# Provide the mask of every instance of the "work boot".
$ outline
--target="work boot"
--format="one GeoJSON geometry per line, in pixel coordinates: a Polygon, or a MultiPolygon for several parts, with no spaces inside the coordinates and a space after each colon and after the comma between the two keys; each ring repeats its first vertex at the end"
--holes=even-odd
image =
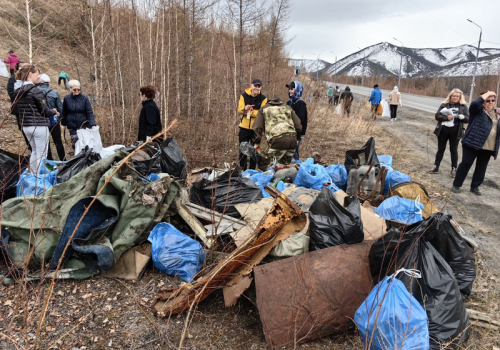
{"type": "Polygon", "coordinates": [[[433,170],[429,171],[428,173],[432,174],[436,174],[439,173],[439,167],[437,166],[435,166],[433,170]]]}
{"type": "Polygon", "coordinates": [[[476,195],[479,196],[483,195],[482,194],[479,188],[480,187],[474,187],[476,188],[471,188],[470,191],[471,192],[476,195]]]}
{"type": "Polygon", "coordinates": [[[460,191],[460,187],[454,186],[453,185],[451,191],[454,193],[459,193],[460,191]]]}
{"type": "Polygon", "coordinates": [[[455,178],[456,174],[456,170],[458,170],[454,167],[452,167],[450,174],[451,177],[454,178],[455,178]]]}

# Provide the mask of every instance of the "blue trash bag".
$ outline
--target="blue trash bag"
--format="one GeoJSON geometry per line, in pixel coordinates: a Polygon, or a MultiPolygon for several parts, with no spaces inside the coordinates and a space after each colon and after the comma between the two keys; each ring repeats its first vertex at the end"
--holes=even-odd
{"type": "Polygon", "coordinates": [[[406,224],[412,224],[423,220],[422,214],[422,210],[425,206],[419,202],[417,196],[417,200],[412,200],[404,198],[397,196],[392,196],[381,203],[378,207],[374,208],[376,214],[388,220],[397,221],[406,224]]]}
{"type": "Polygon", "coordinates": [[[384,186],[383,195],[386,195],[389,191],[390,187],[389,186],[390,173],[394,171],[392,167],[386,165],[382,165],[381,168],[383,167],[388,169],[388,171],[385,178],[384,186]]]}
{"type": "Polygon", "coordinates": [[[285,190],[286,189],[285,185],[283,181],[279,181],[277,185],[276,184],[276,189],[280,191],[281,192],[285,190]]]}
{"type": "Polygon", "coordinates": [[[56,177],[57,171],[58,166],[66,162],[52,161],[43,159],[42,164],[37,176],[29,172],[28,173],[28,169],[24,170],[19,179],[16,188],[16,197],[35,195],[37,196],[43,193],[50,188],[56,185],[57,181],[56,177]]]}
{"type": "Polygon", "coordinates": [[[392,156],[388,155],[380,155],[382,156],[378,156],[379,161],[381,166],[386,165],[392,167],[393,161],[393,160],[392,156]]]}
{"type": "Polygon", "coordinates": [[[323,166],[319,164],[314,164],[313,158],[309,158],[301,164],[296,177],[293,183],[299,186],[312,189],[319,190],[323,188],[325,183],[332,183],[331,177],[323,166]]]}
{"type": "Polygon", "coordinates": [[[389,189],[395,186],[400,183],[407,182],[411,181],[410,176],[401,172],[394,170],[388,173],[385,180],[384,191],[384,195],[388,193],[389,189]]]}
{"type": "Polygon", "coordinates": [[[203,265],[205,260],[205,252],[200,243],[177,230],[173,225],[162,222],[156,225],[149,235],[148,239],[152,244],[152,257],[155,267],[168,275],[177,276],[186,282],[190,282],[203,265]]]}
{"type": "MultiPolygon", "coordinates": [[[[355,313],[354,321],[359,329],[366,349],[377,350],[395,349],[404,350],[429,350],[429,338],[428,321],[426,312],[420,304],[408,291],[403,282],[394,277],[399,271],[392,276],[387,276],[374,287],[367,298],[355,313]]],[[[418,271],[401,269],[410,272],[419,275],[418,271]]]]}
{"type": "Polygon", "coordinates": [[[249,169],[242,173],[241,177],[247,178],[253,181],[261,190],[264,198],[270,197],[270,196],[264,188],[268,185],[271,184],[271,181],[274,176],[275,172],[271,169],[264,172],[249,169]]]}
{"type": "Polygon", "coordinates": [[[348,177],[347,171],[344,165],[340,164],[336,165],[331,165],[327,167],[326,168],[327,173],[329,174],[331,178],[333,183],[339,188],[344,190],[345,191],[346,189],[348,177]]]}

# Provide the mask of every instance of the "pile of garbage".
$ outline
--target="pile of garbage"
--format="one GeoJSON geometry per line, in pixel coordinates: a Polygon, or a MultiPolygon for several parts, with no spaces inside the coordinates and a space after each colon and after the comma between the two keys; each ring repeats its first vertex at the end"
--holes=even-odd
{"type": "Polygon", "coordinates": [[[392,156],[377,156],[372,137],[362,148],[347,151],[344,164],[326,165],[314,158],[285,165],[275,163],[266,171],[246,170],[226,164],[224,169],[210,168],[196,169],[189,174],[179,146],[171,138],[161,144],[151,143],[137,150],[138,145],[114,147],[104,156],[87,148],[66,163],[44,161],[44,167],[36,177],[26,171],[27,164],[14,155],[0,152],[2,164],[1,185],[11,198],[2,198],[2,248],[8,260],[7,282],[26,272],[30,279],[41,278],[36,273],[46,262],[57,278],[87,278],[100,274],[110,277],[138,280],[151,259],[157,269],[184,282],[179,287],[160,290],[151,307],[160,318],[187,311],[194,303],[201,303],[213,290],[222,289],[226,306],[233,306],[243,294],[254,302],[259,312],[266,340],[271,347],[288,346],[358,327],[367,349],[439,349],[444,343],[449,348],[458,348],[470,335],[470,320],[463,302],[471,292],[477,272],[473,252],[450,214],[438,212],[424,187],[395,169],[392,156]]]}

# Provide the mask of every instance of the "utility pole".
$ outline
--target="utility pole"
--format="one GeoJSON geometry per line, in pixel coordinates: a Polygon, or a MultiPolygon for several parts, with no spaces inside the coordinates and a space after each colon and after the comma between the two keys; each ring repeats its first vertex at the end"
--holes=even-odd
{"type": "Polygon", "coordinates": [[[335,56],[334,71],[334,86],[336,83],[336,70],[337,56],[336,54],[330,51],[330,53],[334,54],[335,56]]]}
{"type": "Polygon", "coordinates": [[[363,61],[362,74],[362,80],[361,85],[364,86],[364,70],[366,69],[364,69],[366,57],[366,54],[364,50],[359,47],[358,48],[358,49],[363,50],[364,57],[363,61]]]}
{"type": "Polygon", "coordinates": [[[395,40],[401,43],[401,47],[400,62],[400,66],[398,82],[398,90],[400,90],[400,84],[402,72],[402,62],[403,54],[404,44],[399,40],[395,38],[392,38],[395,40]]]}
{"type": "Polygon", "coordinates": [[[480,28],[480,33],[479,40],[477,48],[477,52],[475,60],[475,64],[474,68],[472,81],[470,95],[469,100],[469,104],[472,102],[473,98],[473,93],[475,85],[475,78],[477,69],[477,65],[480,47],[481,40],[482,34],[482,27],[477,24],[469,19],[467,19],[467,20],[480,28]]]}

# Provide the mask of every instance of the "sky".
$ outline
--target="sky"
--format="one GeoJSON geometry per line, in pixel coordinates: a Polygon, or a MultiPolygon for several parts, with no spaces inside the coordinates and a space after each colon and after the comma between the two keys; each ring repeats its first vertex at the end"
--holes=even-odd
{"type": "Polygon", "coordinates": [[[500,0],[291,0],[292,4],[287,35],[290,42],[287,47],[290,58],[322,59],[331,63],[335,61],[335,56],[340,59],[366,47],[382,42],[389,42],[395,45],[402,45],[394,37],[402,42],[405,47],[418,48],[438,48],[459,46],[465,44],[476,46],[479,39],[480,29],[466,19],[472,20],[483,28],[481,47],[500,48],[500,0]],[[497,44],[491,44],[483,41],[489,41],[497,44]]]}

